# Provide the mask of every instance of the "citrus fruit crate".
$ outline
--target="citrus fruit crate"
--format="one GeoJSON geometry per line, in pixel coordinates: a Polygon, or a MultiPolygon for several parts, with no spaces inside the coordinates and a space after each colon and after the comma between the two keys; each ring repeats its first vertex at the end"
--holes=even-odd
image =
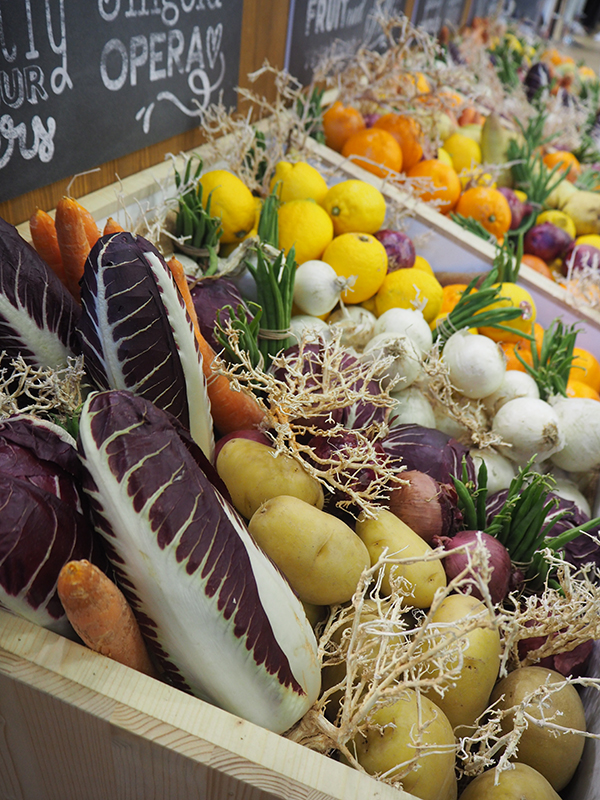
{"type": "MultiPolygon", "coordinates": [[[[350,178],[364,180],[379,189],[388,200],[409,209],[404,222],[406,234],[418,242],[416,251],[430,263],[435,274],[446,282],[464,283],[471,277],[490,269],[495,255],[495,247],[462,227],[424,202],[416,200],[387,180],[383,180],[353,163],[335,151],[309,138],[307,146],[317,162],[326,165],[335,171],[336,179],[343,180],[350,178]]],[[[523,263],[519,273],[518,283],[528,290],[535,301],[538,321],[545,327],[556,317],[560,317],[565,324],[579,323],[578,345],[587,349],[600,359],[600,311],[589,306],[573,305],[566,290],[538,273],[523,263]]]]}
{"type": "MultiPolygon", "coordinates": [[[[0,800],[153,800],[392,800],[417,800],[414,796],[376,780],[349,767],[95,653],[81,645],[0,610],[0,800]]],[[[490,268],[495,249],[422,203],[413,201],[397,189],[347,161],[333,151],[310,140],[315,160],[334,168],[334,179],[361,178],[380,188],[388,199],[406,203],[413,212],[407,220],[407,233],[416,237],[428,233],[418,250],[438,272],[477,273],[490,268]]],[[[166,162],[79,199],[100,224],[120,207],[134,209],[147,201],[151,206],[156,200],[157,188],[172,177],[172,163],[166,162]]],[[[520,280],[533,294],[542,325],[561,315],[565,322],[581,321],[581,344],[600,357],[600,313],[573,308],[568,305],[563,291],[523,266],[520,280]]],[[[563,800],[595,800],[600,770],[600,757],[596,758],[596,741],[588,738],[580,767],[563,800]]],[[[600,733],[600,699],[592,690],[585,701],[589,732],[600,733]]],[[[596,650],[593,675],[600,674],[600,649],[596,650]]],[[[22,224],[18,231],[29,240],[28,224],[22,224]]]]}

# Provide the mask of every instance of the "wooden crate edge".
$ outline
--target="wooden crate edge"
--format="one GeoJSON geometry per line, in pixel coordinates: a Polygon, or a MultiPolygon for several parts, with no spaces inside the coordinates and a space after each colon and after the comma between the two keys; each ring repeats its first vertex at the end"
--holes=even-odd
{"type": "Polygon", "coordinates": [[[366,796],[378,800],[416,800],[412,795],[376,781],[372,778],[180,691],[114,662],[60,636],[0,610],[0,673],[51,695],[59,702],[76,704],[82,711],[93,713],[99,696],[111,701],[108,722],[145,738],[226,773],[260,790],[264,788],[265,774],[272,774],[287,785],[287,793],[281,798],[312,796],[325,800],[361,800],[366,796]],[[169,731],[181,731],[184,737],[168,737],[169,731]],[[190,740],[197,744],[190,757],[190,740]]]}

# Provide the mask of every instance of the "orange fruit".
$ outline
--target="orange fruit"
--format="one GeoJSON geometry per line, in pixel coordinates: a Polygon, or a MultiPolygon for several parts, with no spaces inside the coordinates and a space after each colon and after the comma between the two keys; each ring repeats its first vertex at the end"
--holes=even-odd
{"type": "Polygon", "coordinates": [[[521,262],[540,274],[554,281],[554,276],[550,268],[544,260],[534,255],[528,254],[524,254],[522,257],[521,262]]]}
{"type": "Polygon", "coordinates": [[[594,389],[587,384],[580,380],[577,380],[570,377],[567,383],[566,392],[568,397],[594,399],[592,400],[600,401],[600,394],[594,389]]]}
{"type": "Polygon", "coordinates": [[[396,140],[400,146],[402,153],[402,170],[407,171],[413,166],[420,161],[423,155],[423,149],[420,142],[422,133],[419,123],[413,118],[394,113],[388,113],[379,118],[375,123],[373,127],[388,131],[396,140]]]}
{"type": "Polygon", "coordinates": [[[577,158],[571,152],[562,150],[546,154],[543,159],[545,165],[550,171],[557,165],[561,165],[557,173],[568,173],[564,176],[573,184],[581,174],[581,165],[577,158]]]}
{"type": "Polygon", "coordinates": [[[402,149],[392,134],[385,130],[373,127],[353,134],[345,143],[342,148],[342,155],[348,158],[354,163],[366,170],[382,178],[387,176],[390,171],[400,172],[402,166],[402,149]],[[355,156],[362,156],[370,160],[365,161],[355,156]]]}
{"type": "Polygon", "coordinates": [[[516,352],[529,366],[533,366],[533,362],[529,342],[525,340],[520,340],[517,342],[505,342],[500,344],[506,358],[506,369],[527,372],[527,371],[517,357],[516,352]]]}
{"type": "Polygon", "coordinates": [[[323,115],[322,122],[327,146],[341,153],[342,148],[345,143],[351,136],[359,131],[366,129],[366,124],[360,112],[356,109],[344,106],[340,101],[336,101],[323,115]]]}
{"type": "Polygon", "coordinates": [[[476,186],[466,190],[460,197],[456,207],[456,213],[468,218],[472,218],[479,221],[483,227],[499,239],[509,230],[512,216],[509,204],[504,195],[494,188],[482,186],[476,186]]]}
{"type": "Polygon", "coordinates": [[[443,287],[442,294],[442,306],[441,304],[440,314],[445,313],[449,313],[456,305],[462,296],[467,287],[467,284],[450,284],[443,287]]]}
{"type": "Polygon", "coordinates": [[[429,159],[419,162],[407,172],[409,178],[429,178],[433,184],[433,189],[426,188],[422,189],[415,187],[415,193],[425,202],[438,201],[437,209],[442,213],[447,213],[454,209],[461,192],[461,185],[459,177],[453,168],[437,159],[429,159]]]}
{"type": "Polygon", "coordinates": [[[584,348],[574,347],[573,352],[574,357],[572,363],[569,380],[573,379],[587,384],[596,391],[600,393],[600,363],[593,354],[584,348]]]}

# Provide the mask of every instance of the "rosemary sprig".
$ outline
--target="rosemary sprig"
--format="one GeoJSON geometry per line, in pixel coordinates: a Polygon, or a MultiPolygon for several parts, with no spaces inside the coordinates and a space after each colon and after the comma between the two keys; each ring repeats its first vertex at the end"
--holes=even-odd
{"type": "Polygon", "coordinates": [[[464,216],[457,213],[451,213],[450,216],[452,220],[466,230],[491,243],[496,243],[497,241],[496,237],[491,233],[477,220],[473,218],[464,216]]]}
{"type": "Polygon", "coordinates": [[[515,354],[526,370],[535,380],[539,389],[541,399],[546,400],[555,395],[567,396],[566,388],[574,357],[573,352],[578,331],[577,323],[567,326],[557,317],[544,332],[543,339],[539,354],[534,337],[530,339],[532,366],[525,362],[515,348],[515,354]]]}
{"type": "Polygon", "coordinates": [[[578,189],[590,191],[600,191],[600,170],[594,168],[590,168],[583,171],[582,172],[575,183],[575,185],[578,189]]]}
{"type": "Polygon", "coordinates": [[[448,316],[437,325],[435,332],[435,341],[440,351],[452,334],[459,330],[474,327],[494,327],[507,332],[523,335],[522,333],[503,324],[521,316],[521,310],[513,306],[505,307],[487,308],[491,305],[507,298],[501,295],[501,287],[492,285],[498,282],[498,272],[497,268],[492,268],[477,290],[478,277],[474,278],[468,285],[455,307],[449,312],[448,316]]]}

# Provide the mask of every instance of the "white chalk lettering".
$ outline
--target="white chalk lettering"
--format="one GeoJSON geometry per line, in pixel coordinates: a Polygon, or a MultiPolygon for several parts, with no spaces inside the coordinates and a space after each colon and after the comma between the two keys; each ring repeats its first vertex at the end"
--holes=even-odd
{"type": "Polygon", "coordinates": [[[64,0],[59,0],[59,12],[60,34],[61,38],[57,45],[54,36],[50,6],[50,0],[45,0],[45,6],[47,29],[49,42],[52,50],[55,54],[61,56],[62,62],[61,66],[55,68],[52,72],[50,78],[51,88],[55,94],[61,94],[66,87],[73,89],[73,84],[67,70],[66,28],[64,4],[64,0]]]}
{"type": "Polygon", "coordinates": [[[44,87],[44,73],[38,65],[29,65],[23,69],[25,92],[28,102],[32,104],[38,104],[38,99],[45,101],[48,97],[48,93],[44,87]]]}
{"type": "Polygon", "coordinates": [[[138,35],[131,38],[129,51],[130,69],[130,86],[137,86],[137,68],[145,65],[148,59],[148,42],[146,36],[142,35],[138,35]]]}
{"type": "Polygon", "coordinates": [[[366,0],[362,0],[357,6],[348,8],[350,0],[308,0],[305,17],[304,32],[306,37],[315,34],[330,32],[345,28],[352,27],[362,22],[366,11],[366,0]]]}
{"type": "MultiPolygon", "coordinates": [[[[101,55],[100,72],[103,83],[108,90],[113,91],[118,91],[124,86],[127,79],[129,69],[128,62],[128,55],[126,47],[120,40],[115,38],[110,40],[105,44],[101,55]],[[108,60],[111,55],[115,53],[120,62],[120,72],[116,78],[111,78],[109,74],[108,60]]],[[[115,61],[114,57],[111,61],[115,61]]]]}
{"type": "Polygon", "coordinates": [[[98,11],[102,19],[110,22],[117,18],[121,9],[121,4],[120,0],[98,0],[98,11]]]}
{"type": "Polygon", "coordinates": [[[29,44],[29,49],[24,56],[30,61],[39,57],[39,52],[35,47],[33,31],[33,24],[30,0],[25,0],[27,23],[27,28],[29,44]]]}
{"type": "Polygon", "coordinates": [[[17,109],[22,105],[25,99],[24,82],[23,74],[19,68],[13,68],[10,72],[4,71],[0,71],[0,95],[3,103],[10,108],[17,109]]]}
{"type": "Polygon", "coordinates": [[[173,76],[174,65],[179,73],[183,74],[185,70],[181,60],[185,44],[183,33],[177,29],[169,30],[167,49],[167,74],[169,78],[173,76]]]}
{"type": "Polygon", "coordinates": [[[8,48],[4,28],[2,13],[2,9],[0,7],[0,49],[5,60],[10,63],[14,61],[17,55],[17,47],[14,42],[10,50],[8,48]]]}
{"type": "Polygon", "coordinates": [[[159,32],[150,34],[150,71],[149,73],[150,81],[155,81],[160,80],[166,77],[166,68],[164,67],[159,68],[158,64],[162,62],[165,54],[156,48],[166,42],[166,32],[159,32]]]}
{"type": "Polygon", "coordinates": [[[0,117],[0,147],[2,140],[6,141],[6,150],[0,154],[0,170],[7,165],[15,151],[15,144],[18,144],[19,155],[26,160],[31,160],[37,156],[42,163],[48,163],[54,155],[54,136],[56,129],[56,123],[53,117],[48,117],[46,128],[39,116],[35,115],[32,119],[31,124],[33,139],[31,147],[27,147],[27,126],[22,122],[16,125],[9,113],[0,117]]]}
{"type": "Polygon", "coordinates": [[[185,71],[189,73],[192,67],[192,65],[197,64],[198,68],[204,69],[204,62],[201,33],[198,26],[194,26],[191,37],[188,52],[185,71]]]}

